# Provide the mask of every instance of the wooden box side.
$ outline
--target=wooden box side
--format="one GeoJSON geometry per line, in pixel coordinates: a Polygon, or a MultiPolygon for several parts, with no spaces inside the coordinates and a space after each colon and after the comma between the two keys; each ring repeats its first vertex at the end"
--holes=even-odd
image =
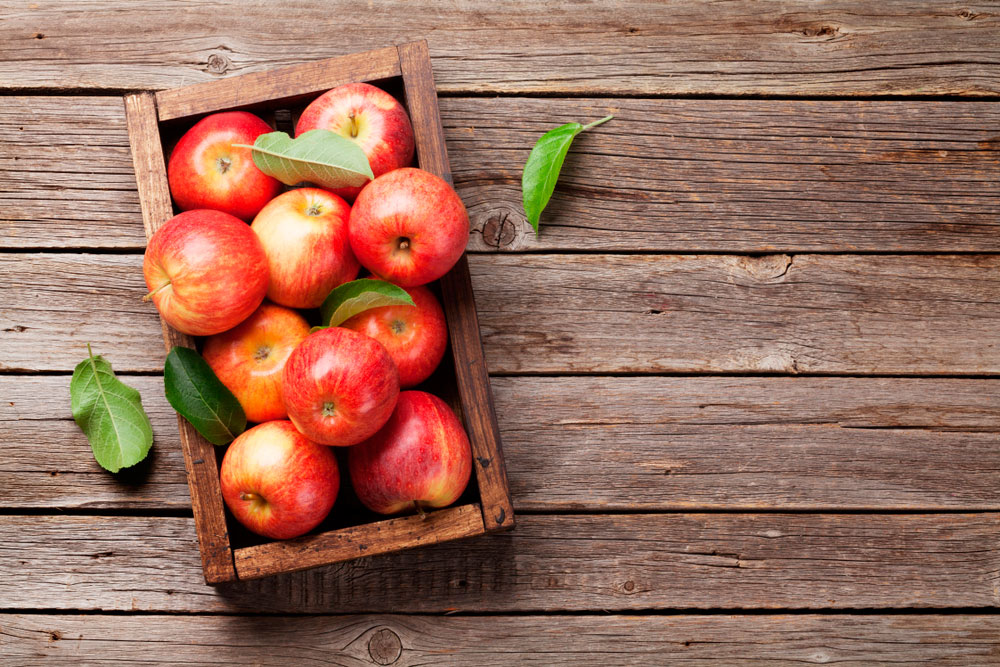
{"type": "MultiPolygon", "coordinates": [[[[442,303],[447,319],[459,393],[473,451],[474,463],[481,499],[484,526],[489,533],[514,527],[514,516],[484,353],[467,259],[464,253],[460,260],[440,281],[442,303]]],[[[407,105],[413,127],[420,168],[435,174],[452,183],[450,169],[426,40],[398,45],[399,59],[407,105]]]]}
{"type": "Polygon", "coordinates": [[[236,571],[240,580],[254,579],[281,573],[293,572],[363,557],[390,553],[410,548],[435,544],[485,534],[480,504],[472,503],[429,512],[425,518],[415,515],[389,519],[296,538],[236,549],[234,555],[236,571]]]}
{"type": "Polygon", "coordinates": [[[290,99],[328,90],[340,85],[357,81],[372,81],[400,76],[400,64],[396,47],[388,47],[382,49],[300,64],[280,69],[242,75],[223,80],[156,92],[156,103],[160,121],[224,110],[252,106],[260,103],[290,99]]]}
{"type": "MultiPolygon", "coordinates": [[[[178,415],[179,432],[187,474],[205,579],[210,585],[237,579],[227,528],[217,464],[215,447],[201,436],[184,418],[178,415]]],[[[159,134],[155,98],[150,92],[125,96],[126,120],[146,235],[147,240],[174,215],[170,197],[164,158],[159,134]]],[[[161,319],[165,344],[168,353],[174,346],[195,347],[191,338],[172,329],[161,319]]]]}

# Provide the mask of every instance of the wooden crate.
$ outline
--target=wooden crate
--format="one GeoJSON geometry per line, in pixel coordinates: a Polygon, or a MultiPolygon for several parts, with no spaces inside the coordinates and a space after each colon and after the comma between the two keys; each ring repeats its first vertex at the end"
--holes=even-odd
{"type": "MultiPolygon", "coordinates": [[[[437,374],[439,386],[451,385],[444,392],[464,423],[472,445],[475,474],[461,504],[429,513],[425,519],[415,515],[339,527],[285,541],[256,540],[229,515],[222,498],[218,469],[221,453],[179,415],[178,421],[205,578],[211,584],[256,578],[512,528],[514,519],[467,262],[465,255],[437,285],[448,323],[453,365],[437,374]]],[[[271,120],[289,110],[293,115],[313,98],[333,87],[355,81],[369,82],[392,91],[407,108],[413,125],[418,166],[452,182],[426,43],[422,41],[162,92],[132,94],[125,97],[127,123],[147,239],[176,213],[171,203],[164,158],[164,145],[207,113],[236,109],[250,109],[271,120]]],[[[162,324],[167,351],[175,345],[195,347],[195,340],[162,324]]],[[[336,515],[342,504],[340,497],[330,516],[336,515]]],[[[348,477],[342,465],[342,479],[348,477]]]]}

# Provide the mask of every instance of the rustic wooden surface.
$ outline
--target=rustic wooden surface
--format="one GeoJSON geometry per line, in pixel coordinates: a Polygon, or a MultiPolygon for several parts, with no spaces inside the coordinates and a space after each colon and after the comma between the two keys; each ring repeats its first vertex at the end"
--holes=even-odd
{"type": "Polygon", "coordinates": [[[288,8],[245,2],[0,2],[0,442],[0,656],[17,664],[441,664],[880,663],[990,664],[1000,661],[1000,393],[1000,283],[1000,9],[994,2],[586,2],[539,11],[532,3],[300,3],[288,8]],[[471,212],[470,266],[518,523],[515,531],[214,589],[203,583],[175,417],[161,394],[163,350],[156,311],[141,302],[143,231],[121,94],[190,85],[427,37],[455,184],[471,212]],[[146,463],[113,476],[98,469],[69,413],[68,376],[89,341],[140,391],[154,425],[155,447],[146,463]],[[578,138],[537,238],[520,211],[519,171],[535,137],[552,125],[609,114],[617,119],[578,138]],[[337,39],[302,39],[303,24],[337,39]]]}
{"type": "MultiPolygon", "coordinates": [[[[583,98],[445,98],[439,104],[456,187],[468,206],[473,228],[470,251],[789,252],[1000,251],[1000,112],[993,103],[976,101],[848,101],[583,98]],[[520,207],[520,169],[535,138],[551,126],[581,118],[597,118],[615,112],[619,120],[578,138],[568,158],[569,166],[546,213],[545,234],[533,235],[520,207]]],[[[18,140],[0,143],[0,175],[6,187],[0,242],[2,248],[116,248],[142,251],[146,239],[134,219],[138,204],[122,105],[117,97],[50,97],[14,95],[0,107],[0,129],[18,140]],[[25,116],[34,118],[30,133],[20,133],[25,116]]]]}
{"type": "Polygon", "coordinates": [[[0,614],[0,646],[10,647],[8,655],[22,665],[119,665],[143,653],[142,664],[207,664],[221,661],[283,667],[291,660],[306,667],[326,665],[442,665],[496,667],[526,665],[575,667],[588,661],[597,664],[747,664],[748,660],[790,664],[872,665],[876,663],[958,665],[993,663],[1000,649],[1000,618],[979,614],[957,617],[937,614],[840,616],[800,615],[541,616],[523,615],[504,618],[502,624],[485,617],[384,616],[226,616],[194,617],[158,615],[144,617],[0,614]],[[144,654],[153,641],[157,652],[144,654]]]}

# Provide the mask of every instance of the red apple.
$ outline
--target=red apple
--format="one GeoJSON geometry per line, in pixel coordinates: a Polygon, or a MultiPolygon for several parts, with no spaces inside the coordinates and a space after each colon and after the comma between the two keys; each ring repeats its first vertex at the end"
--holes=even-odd
{"type": "Polygon", "coordinates": [[[378,307],[363,312],[344,322],[341,326],[364,334],[380,342],[390,354],[398,370],[401,388],[408,388],[418,385],[430,376],[442,360],[448,342],[448,332],[443,309],[433,294],[425,285],[405,289],[414,301],[415,306],[403,305],[378,307]]]}
{"type": "Polygon", "coordinates": [[[348,451],[348,465],[353,487],[360,501],[371,510],[383,514],[395,514],[407,509],[440,508],[455,502],[466,488],[472,470],[472,455],[468,438],[459,421],[444,401],[428,393],[419,391],[406,391],[400,393],[393,416],[376,435],[348,451]]]}
{"type": "Polygon", "coordinates": [[[333,288],[356,277],[360,267],[351,249],[348,237],[348,222],[350,207],[343,199],[327,191],[314,188],[302,188],[285,192],[269,202],[257,215],[251,226],[260,240],[268,259],[270,282],[267,297],[278,304],[296,308],[318,308],[333,288]]]}
{"type": "Polygon", "coordinates": [[[351,211],[349,227],[350,243],[361,264],[380,277],[405,287],[420,285],[436,280],[449,271],[462,255],[468,240],[469,220],[463,203],[452,187],[439,177],[420,169],[404,168],[390,172],[371,181],[359,195],[351,211]]]}
{"type": "Polygon", "coordinates": [[[390,417],[399,393],[398,371],[384,347],[372,338],[344,328],[332,327],[310,334],[293,352],[286,363],[283,378],[283,397],[289,417],[298,429],[311,440],[331,446],[352,446],[373,435],[390,417]]]}
{"type": "Polygon", "coordinates": [[[248,112],[234,111],[209,115],[197,123],[182,136],[171,153],[168,166],[168,180],[171,193],[178,207],[183,211],[204,208],[223,211],[249,222],[266,203],[281,191],[282,185],[278,180],[263,173],[254,164],[251,150],[247,148],[234,148],[233,144],[253,145],[259,135],[273,131],[271,127],[260,118],[248,112]]]}
{"type": "Polygon", "coordinates": [[[314,443],[298,432],[288,420],[266,422],[244,432],[229,445],[222,462],[220,476],[223,498],[238,521],[255,533],[274,539],[288,539],[305,534],[321,523],[333,507],[339,488],[339,472],[336,458],[330,449],[314,443]]]}
{"type": "Polygon", "coordinates": [[[286,361],[298,344],[309,335],[310,324],[295,311],[265,302],[246,320],[234,328],[206,339],[203,348],[203,357],[223,384],[233,392],[243,409],[248,420],[259,423],[288,417],[282,398],[282,375],[286,361]]]}
{"type": "MultiPolygon", "coordinates": [[[[296,126],[296,137],[312,129],[328,129],[354,141],[363,149],[375,177],[411,164],[414,153],[414,137],[409,117],[400,103],[385,91],[366,83],[352,83],[335,88],[325,93],[312,102],[303,112],[296,126]]],[[[344,187],[334,192],[352,202],[362,187],[344,187]]]]}
{"type": "Polygon", "coordinates": [[[227,213],[211,210],[194,210],[179,214],[162,226],[149,240],[144,257],[143,271],[149,295],[167,323],[182,333],[200,336],[216,334],[234,327],[245,319],[260,305],[267,291],[268,275],[266,256],[257,237],[245,223],[227,213]]]}

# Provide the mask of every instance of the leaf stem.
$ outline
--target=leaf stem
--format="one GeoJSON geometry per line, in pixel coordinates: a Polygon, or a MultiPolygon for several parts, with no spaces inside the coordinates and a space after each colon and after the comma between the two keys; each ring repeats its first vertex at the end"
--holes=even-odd
{"type": "Polygon", "coordinates": [[[613,114],[583,126],[580,132],[587,130],[604,123],[614,118],[613,114]]]}

